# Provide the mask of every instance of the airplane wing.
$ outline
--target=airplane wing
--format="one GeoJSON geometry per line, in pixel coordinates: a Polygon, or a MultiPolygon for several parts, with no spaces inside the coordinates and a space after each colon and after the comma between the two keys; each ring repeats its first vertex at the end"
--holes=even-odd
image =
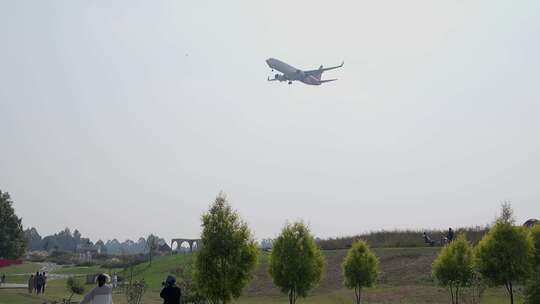
{"type": "Polygon", "coordinates": [[[275,78],[271,78],[269,77],[268,76],[267,81],[276,81],[279,79],[275,78]]]}
{"type": "Polygon", "coordinates": [[[335,69],[340,68],[344,65],[344,63],[343,61],[340,65],[326,68],[323,68],[322,64],[319,69],[313,70],[304,71],[305,74],[311,75],[318,74],[322,74],[322,72],[335,69]]]}
{"type": "Polygon", "coordinates": [[[339,79],[328,79],[326,80],[320,80],[320,83],[323,83],[330,82],[338,80],[339,79]]]}

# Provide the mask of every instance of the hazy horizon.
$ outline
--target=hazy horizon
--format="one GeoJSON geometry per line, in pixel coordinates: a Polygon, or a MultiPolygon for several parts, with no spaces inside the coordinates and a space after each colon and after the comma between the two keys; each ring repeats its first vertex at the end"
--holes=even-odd
{"type": "Polygon", "coordinates": [[[0,83],[0,190],[11,193],[17,215],[22,217],[25,228],[36,227],[41,235],[55,233],[67,226],[92,239],[134,239],[154,233],[169,240],[175,237],[197,238],[200,231],[200,217],[221,190],[226,192],[232,205],[248,223],[257,238],[276,237],[286,221],[304,220],[318,237],[352,235],[372,230],[440,228],[486,225],[499,213],[500,201],[511,200],[518,223],[540,216],[540,102],[540,64],[539,17],[540,2],[467,1],[447,2],[419,1],[329,1],[216,1],[198,1],[89,1],[4,1],[0,3],[0,83]],[[264,61],[273,56],[303,70],[345,63],[344,68],[322,75],[340,80],[317,87],[266,81],[273,74],[264,61]]]}

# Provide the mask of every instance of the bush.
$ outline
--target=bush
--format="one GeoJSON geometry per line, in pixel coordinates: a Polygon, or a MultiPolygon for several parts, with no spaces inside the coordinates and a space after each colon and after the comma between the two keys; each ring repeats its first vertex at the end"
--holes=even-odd
{"type": "Polygon", "coordinates": [[[342,265],[343,272],[345,279],[345,286],[355,291],[356,303],[360,304],[361,300],[361,291],[363,287],[371,287],[374,283],[378,275],[378,267],[379,263],[377,257],[372,253],[367,244],[363,241],[358,241],[353,243],[352,247],[348,252],[346,257],[342,265]]]}
{"type": "Polygon", "coordinates": [[[82,295],[83,294],[85,289],[83,283],[75,278],[76,277],[69,277],[66,283],[66,287],[67,289],[71,294],[67,302],[70,303],[72,298],[74,294],[82,295]]]}

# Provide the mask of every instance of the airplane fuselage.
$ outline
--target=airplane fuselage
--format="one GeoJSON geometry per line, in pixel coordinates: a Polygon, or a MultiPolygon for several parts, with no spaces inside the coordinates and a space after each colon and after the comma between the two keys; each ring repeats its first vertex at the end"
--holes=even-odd
{"type": "Polygon", "coordinates": [[[270,58],[265,61],[272,70],[276,70],[284,74],[282,75],[276,75],[276,80],[285,81],[300,81],[306,84],[311,85],[320,85],[322,84],[321,80],[314,76],[306,74],[305,72],[290,65],[284,62],[274,58],[270,58]]]}

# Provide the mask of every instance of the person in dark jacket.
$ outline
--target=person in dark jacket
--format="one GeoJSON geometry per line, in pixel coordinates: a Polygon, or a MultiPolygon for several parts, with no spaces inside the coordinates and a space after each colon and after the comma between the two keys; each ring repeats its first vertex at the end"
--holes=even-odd
{"type": "Polygon", "coordinates": [[[448,232],[447,237],[449,243],[453,241],[454,239],[454,233],[452,229],[453,228],[449,228],[448,232]]]}
{"type": "Polygon", "coordinates": [[[161,290],[160,297],[164,300],[163,304],[180,304],[181,294],[181,290],[180,288],[176,286],[176,278],[173,276],[168,276],[165,282],[163,283],[165,287],[161,290]]]}

